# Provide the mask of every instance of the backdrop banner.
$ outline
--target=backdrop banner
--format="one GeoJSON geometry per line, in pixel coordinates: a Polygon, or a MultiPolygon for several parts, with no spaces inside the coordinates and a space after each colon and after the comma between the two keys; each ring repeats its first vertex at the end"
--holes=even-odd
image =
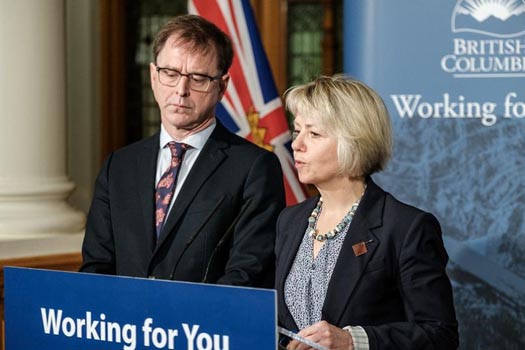
{"type": "Polygon", "coordinates": [[[136,278],[6,267],[5,272],[5,350],[35,349],[46,350],[66,349],[85,350],[101,349],[108,350],[153,350],[157,349],[198,350],[215,350],[248,349],[275,350],[277,345],[276,312],[276,295],[274,290],[221,286],[136,278]]]}
{"type": "Polygon", "coordinates": [[[525,3],[521,0],[410,0],[345,0],[344,16],[344,32],[345,72],[365,82],[381,94],[390,112],[394,128],[394,157],[386,171],[373,177],[382,185],[400,199],[434,213],[441,221],[446,246],[450,256],[449,273],[453,283],[455,302],[460,329],[460,349],[525,349],[525,59],[525,3]]]}

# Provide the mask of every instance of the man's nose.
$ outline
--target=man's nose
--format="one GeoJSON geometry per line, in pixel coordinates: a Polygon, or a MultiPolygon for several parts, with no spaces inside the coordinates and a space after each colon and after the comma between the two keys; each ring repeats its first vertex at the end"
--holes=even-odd
{"type": "Polygon", "coordinates": [[[178,83],[175,88],[178,95],[181,96],[187,96],[189,93],[189,86],[190,82],[189,77],[183,76],[181,76],[178,83]]]}

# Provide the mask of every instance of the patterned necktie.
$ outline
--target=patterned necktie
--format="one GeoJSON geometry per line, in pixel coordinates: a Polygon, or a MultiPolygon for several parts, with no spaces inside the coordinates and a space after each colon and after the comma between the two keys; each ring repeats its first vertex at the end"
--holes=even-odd
{"type": "Polygon", "coordinates": [[[173,196],[180,164],[188,145],[181,143],[177,143],[172,141],[167,144],[170,149],[172,156],[170,166],[163,174],[157,186],[155,196],[156,206],[156,210],[155,214],[156,218],[155,222],[157,238],[158,239],[166,217],[171,200],[173,196]]]}

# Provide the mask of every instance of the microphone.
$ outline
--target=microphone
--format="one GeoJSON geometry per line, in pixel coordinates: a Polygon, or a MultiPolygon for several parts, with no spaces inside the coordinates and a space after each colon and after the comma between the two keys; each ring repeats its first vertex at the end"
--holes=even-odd
{"type": "Polygon", "coordinates": [[[206,267],[205,273],[200,283],[206,283],[208,276],[209,271],[215,256],[225,242],[233,232],[236,225],[251,203],[251,199],[249,199],[244,206],[237,215],[223,235],[218,243],[215,247],[211,254],[206,267]]]}
{"type": "Polygon", "coordinates": [[[205,225],[214,214],[215,214],[219,207],[222,203],[224,201],[225,197],[223,194],[210,212],[206,217],[201,223],[197,230],[196,230],[194,235],[189,238],[182,252],[179,256],[172,269],[169,276],[169,280],[173,280],[173,277],[176,269],[182,257],[189,246],[197,236],[205,225]]]}

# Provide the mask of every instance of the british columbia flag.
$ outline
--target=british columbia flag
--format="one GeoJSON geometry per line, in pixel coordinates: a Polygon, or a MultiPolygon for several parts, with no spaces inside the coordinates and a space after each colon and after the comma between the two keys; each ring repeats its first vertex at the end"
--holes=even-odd
{"type": "Polygon", "coordinates": [[[217,117],[228,129],[262,147],[274,152],[279,158],[283,171],[287,206],[300,202],[306,198],[306,192],[304,186],[299,182],[295,171],[291,148],[291,137],[283,105],[277,90],[255,21],[249,0],[188,0],[188,7],[189,13],[197,14],[211,21],[229,35],[233,43],[235,54],[232,66],[230,70],[230,80],[228,88],[217,110],[217,117]]]}

